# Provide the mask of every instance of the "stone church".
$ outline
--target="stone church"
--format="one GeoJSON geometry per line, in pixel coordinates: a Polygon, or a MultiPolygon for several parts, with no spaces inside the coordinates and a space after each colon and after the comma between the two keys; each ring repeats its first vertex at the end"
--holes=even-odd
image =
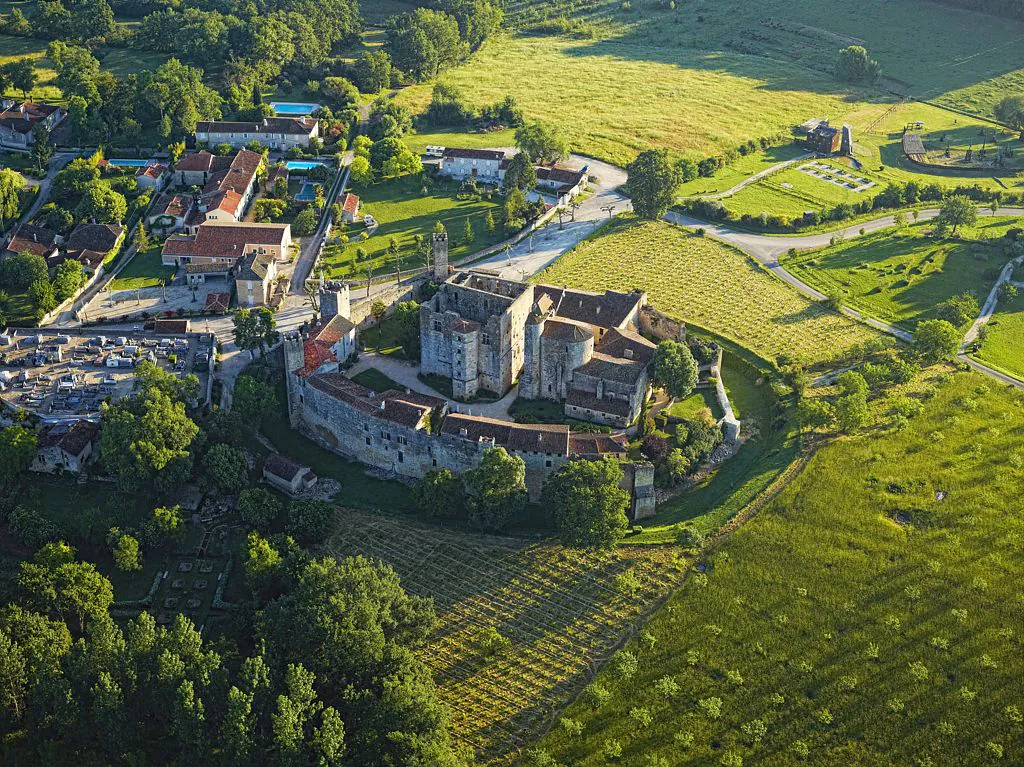
{"type": "Polygon", "coordinates": [[[440,284],[437,293],[420,308],[421,371],[450,379],[454,398],[467,401],[483,390],[502,397],[518,382],[521,399],[547,399],[563,403],[567,416],[623,428],[636,421],[649,391],[648,369],[655,346],[638,333],[639,314],[646,302],[646,294],[609,291],[594,293],[504,279],[486,270],[448,272],[446,235],[434,235],[434,279],[440,284]]]}

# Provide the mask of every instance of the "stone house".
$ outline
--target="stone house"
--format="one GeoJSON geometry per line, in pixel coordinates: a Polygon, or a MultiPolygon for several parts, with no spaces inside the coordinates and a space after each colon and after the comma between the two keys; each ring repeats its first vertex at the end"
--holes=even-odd
{"type": "Polygon", "coordinates": [[[308,376],[319,371],[337,370],[338,364],[347,361],[357,350],[358,328],[351,318],[350,288],[346,284],[336,288],[325,288],[320,291],[321,318],[307,333],[302,343],[302,366],[296,369],[301,376],[308,376]]]}
{"type": "Polygon", "coordinates": [[[360,208],[360,199],[357,195],[350,193],[346,193],[342,201],[342,212],[341,216],[344,223],[353,223],[357,220],[360,208]]]}
{"type": "Polygon", "coordinates": [[[59,246],[63,239],[56,233],[45,227],[28,224],[19,224],[13,227],[2,252],[0,258],[4,258],[26,252],[41,256],[50,266],[59,262],[59,246]]]}
{"type": "Polygon", "coordinates": [[[30,466],[30,470],[38,472],[52,473],[59,470],[77,474],[81,473],[93,455],[98,441],[100,428],[98,424],[83,420],[78,420],[73,422],[45,425],[38,434],[37,452],[30,466]]]}
{"type": "Polygon", "coordinates": [[[185,220],[193,203],[191,196],[187,194],[179,193],[177,194],[163,194],[159,196],[154,204],[152,211],[147,217],[146,221],[148,226],[151,230],[158,230],[163,234],[183,230],[185,220]]]}
{"type": "Polygon", "coordinates": [[[119,224],[106,224],[84,223],[77,225],[65,242],[66,258],[79,261],[87,272],[94,273],[99,272],[106,260],[116,254],[124,240],[125,228],[119,224]]]}
{"type": "Polygon", "coordinates": [[[251,250],[238,264],[235,274],[236,293],[239,306],[248,307],[268,305],[272,296],[274,283],[278,273],[276,261],[272,255],[251,250]]]}
{"type": "Polygon", "coordinates": [[[297,147],[308,148],[312,139],[320,137],[319,120],[312,117],[265,117],[258,121],[250,122],[210,121],[201,121],[196,125],[195,137],[197,142],[205,142],[209,147],[227,143],[236,148],[241,148],[253,141],[258,141],[268,148],[279,150],[285,150],[297,147]]]}
{"type": "Polygon", "coordinates": [[[263,477],[268,483],[289,495],[294,496],[315,486],[317,482],[317,477],[310,468],[299,463],[281,454],[275,453],[267,457],[263,466],[263,477]]]}
{"type": "Polygon", "coordinates": [[[161,190],[169,182],[171,175],[168,166],[157,163],[153,163],[139,168],[135,175],[136,182],[139,188],[151,191],[161,190]]]}
{"type": "Polygon", "coordinates": [[[64,108],[59,106],[36,102],[18,102],[7,99],[0,99],[0,145],[14,148],[25,149],[35,143],[34,132],[35,126],[40,125],[51,131],[59,125],[67,115],[64,108]]]}
{"type": "Polygon", "coordinates": [[[537,191],[553,196],[557,205],[566,205],[577,196],[586,190],[588,175],[583,171],[553,166],[537,166],[535,170],[537,178],[537,191]]]}
{"type": "Polygon", "coordinates": [[[504,178],[506,155],[503,150],[446,148],[441,157],[439,167],[440,174],[459,181],[471,179],[494,184],[500,184],[504,178]]]}
{"type": "Polygon", "coordinates": [[[227,223],[207,222],[198,227],[194,235],[172,235],[164,242],[161,260],[164,265],[199,263],[221,263],[233,265],[251,252],[266,254],[281,261],[287,257],[287,249],[292,243],[290,224],[227,223]]]}

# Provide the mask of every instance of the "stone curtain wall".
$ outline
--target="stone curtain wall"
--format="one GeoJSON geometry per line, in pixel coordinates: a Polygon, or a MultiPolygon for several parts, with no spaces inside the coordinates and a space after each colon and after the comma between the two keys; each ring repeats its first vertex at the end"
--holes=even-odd
{"type": "Polygon", "coordinates": [[[685,342],[685,323],[675,319],[648,305],[640,309],[639,324],[641,332],[655,337],[658,341],[669,340],[685,342]]]}

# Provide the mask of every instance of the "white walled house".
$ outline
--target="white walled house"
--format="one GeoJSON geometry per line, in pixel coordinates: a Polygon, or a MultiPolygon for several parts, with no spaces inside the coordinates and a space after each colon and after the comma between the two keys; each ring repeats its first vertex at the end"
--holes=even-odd
{"type": "Polygon", "coordinates": [[[311,139],[319,137],[319,122],[316,118],[268,117],[255,122],[203,121],[197,124],[195,135],[197,142],[203,142],[212,147],[221,144],[229,144],[236,148],[241,148],[255,140],[272,149],[285,150],[296,147],[308,148],[311,139]]]}
{"type": "Polygon", "coordinates": [[[500,184],[504,179],[506,156],[503,150],[446,148],[440,160],[440,174],[458,180],[474,179],[491,183],[500,184]]]}

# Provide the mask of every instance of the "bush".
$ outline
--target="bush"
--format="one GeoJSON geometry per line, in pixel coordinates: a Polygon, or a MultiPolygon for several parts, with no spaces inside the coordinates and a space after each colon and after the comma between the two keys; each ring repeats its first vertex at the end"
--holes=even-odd
{"type": "Polygon", "coordinates": [[[966,292],[949,298],[937,306],[937,315],[939,319],[944,320],[957,327],[963,326],[977,317],[980,312],[980,307],[977,300],[973,294],[966,292]]]}

